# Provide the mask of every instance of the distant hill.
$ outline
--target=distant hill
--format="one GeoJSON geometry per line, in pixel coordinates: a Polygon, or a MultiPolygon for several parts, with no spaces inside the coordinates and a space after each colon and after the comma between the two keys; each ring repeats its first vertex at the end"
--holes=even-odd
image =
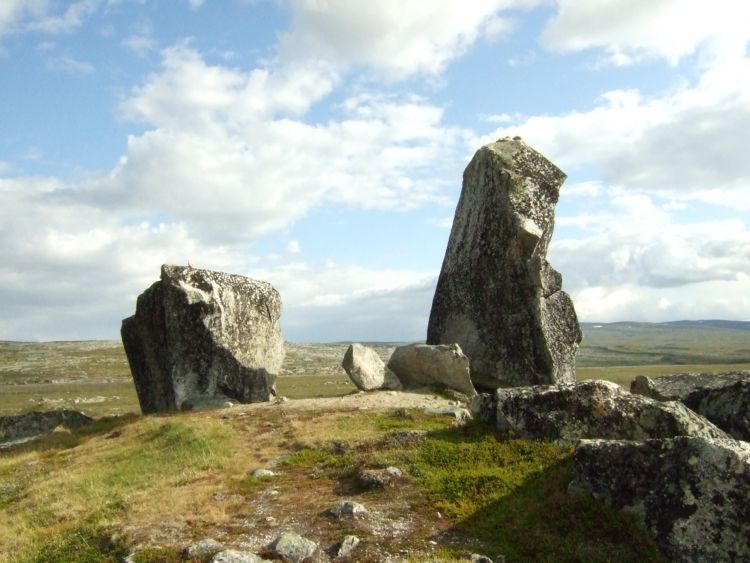
{"type": "Polygon", "coordinates": [[[584,339],[577,358],[578,366],[672,364],[713,364],[750,362],[750,321],[700,320],[696,321],[676,321],[660,323],[630,322],[599,323],[591,322],[581,323],[584,339]]]}

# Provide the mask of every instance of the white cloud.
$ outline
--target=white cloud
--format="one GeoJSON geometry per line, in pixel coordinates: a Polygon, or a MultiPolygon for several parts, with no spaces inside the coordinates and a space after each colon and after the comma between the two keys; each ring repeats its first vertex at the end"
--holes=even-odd
{"type": "Polygon", "coordinates": [[[635,90],[606,92],[593,109],[556,116],[531,116],[514,126],[507,126],[487,136],[487,140],[509,135],[520,135],[569,172],[590,167],[597,170],[605,183],[633,190],[657,190],[676,199],[701,199],[718,202],[723,197],[725,205],[749,209],[750,161],[746,156],[745,145],[746,132],[750,129],[750,59],[719,62],[704,73],[696,84],[665,95],[646,98],[635,90]]]}
{"type": "Polygon", "coordinates": [[[196,10],[203,6],[205,2],[205,0],[187,0],[188,6],[189,4],[190,9],[195,10],[196,10]]]}
{"type": "MultiPolygon", "coordinates": [[[[82,25],[83,21],[97,9],[100,4],[100,0],[81,0],[79,1],[67,4],[67,8],[61,13],[52,13],[49,9],[45,9],[42,15],[32,18],[27,25],[30,30],[41,31],[54,34],[70,32],[82,25]]],[[[32,1],[28,3],[34,6],[41,5],[47,7],[47,2],[32,1]]]]}
{"type": "Polygon", "coordinates": [[[604,49],[607,61],[616,66],[626,66],[646,57],[660,57],[675,65],[683,58],[695,53],[702,47],[710,51],[713,57],[743,56],[750,33],[750,4],[744,0],[658,0],[557,0],[558,8],[557,14],[547,24],[541,38],[544,45],[553,50],[574,51],[597,48],[604,49]]]}
{"type": "Polygon", "coordinates": [[[286,248],[288,253],[293,254],[300,254],[301,250],[301,246],[298,240],[290,240],[287,244],[286,248]]]}
{"type": "Polygon", "coordinates": [[[46,64],[47,69],[54,72],[60,72],[68,74],[89,74],[95,72],[95,67],[90,63],[75,58],[70,56],[64,55],[65,56],[56,57],[48,60],[46,64]]]}
{"type": "Polygon", "coordinates": [[[157,42],[153,35],[153,28],[150,21],[145,21],[138,25],[134,33],[125,38],[122,42],[122,45],[137,55],[142,57],[157,49],[157,42]]]}
{"type": "Polygon", "coordinates": [[[435,0],[428,2],[417,0],[380,0],[376,2],[351,2],[347,0],[288,0],[294,16],[292,29],[281,36],[281,53],[283,58],[294,60],[310,60],[321,59],[340,65],[366,65],[389,80],[399,80],[414,74],[439,75],[449,62],[463,55],[482,34],[494,39],[508,33],[512,27],[508,20],[499,15],[499,11],[515,8],[526,8],[538,3],[533,0],[476,0],[469,2],[458,0],[435,0]]]}

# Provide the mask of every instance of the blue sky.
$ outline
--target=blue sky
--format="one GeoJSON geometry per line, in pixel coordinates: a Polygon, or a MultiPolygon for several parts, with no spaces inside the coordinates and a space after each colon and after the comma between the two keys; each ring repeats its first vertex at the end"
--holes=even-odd
{"type": "Polygon", "coordinates": [[[742,0],[485,0],[472,1],[216,0],[153,1],[145,0],[3,0],[0,13],[0,339],[117,338],[121,319],[133,313],[136,295],[157,279],[161,263],[190,264],[270,280],[282,294],[284,337],[299,341],[422,339],[465,167],[477,147],[507,135],[519,135],[566,171],[549,258],[559,271],[583,321],[750,318],[750,160],[746,154],[750,123],[750,4],[742,0]]]}

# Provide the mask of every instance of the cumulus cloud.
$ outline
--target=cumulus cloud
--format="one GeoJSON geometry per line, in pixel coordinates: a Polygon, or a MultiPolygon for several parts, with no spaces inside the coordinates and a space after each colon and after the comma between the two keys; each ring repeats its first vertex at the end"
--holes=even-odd
{"type": "Polygon", "coordinates": [[[627,66],[647,57],[663,58],[673,65],[703,47],[710,51],[714,57],[743,56],[750,33],[750,4],[742,0],[716,0],[708,3],[703,0],[661,0],[657,2],[650,0],[557,0],[558,9],[556,15],[546,24],[541,40],[548,49],[564,51],[579,51],[587,49],[604,49],[605,61],[616,66],[627,66]]]}
{"type": "Polygon", "coordinates": [[[695,84],[661,96],[645,97],[635,90],[606,92],[592,109],[553,116],[542,115],[529,117],[513,126],[505,126],[486,138],[519,134],[569,171],[587,168],[598,170],[604,183],[638,191],[654,190],[669,194],[678,199],[703,199],[720,203],[716,193],[724,194],[725,204],[750,209],[747,194],[750,183],[750,160],[745,157],[744,140],[750,125],[750,59],[719,62],[705,72],[695,84]]]}
{"type": "Polygon", "coordinates": [[[483,34],[494,40],[510,32],[513,26],[511,21],[499,13],[503,10],[530,7],[540,2],[532,0],[479,0],[468,2],[457,0],[435,0],[427,3],[417,0],[380,0],[376,2],[351,2],[347,0],[289,0],[293,16],[292,29],[281,36],[281,54],[283,59],[300,60],[322,59],[341,65],[365,65],[389,80],[399,80],[415,74],[439,75],[449,62],[461,56],[483,34]]]}

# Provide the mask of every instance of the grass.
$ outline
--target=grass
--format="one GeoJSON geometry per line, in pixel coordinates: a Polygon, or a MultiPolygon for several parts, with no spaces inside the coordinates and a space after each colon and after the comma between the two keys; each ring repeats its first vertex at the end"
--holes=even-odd
{"type": "Polygon", "coordinates": [[[183,414],[165,417],[114,417],[74,434],[65,444],[50,436],[0,454],[0,561],[116,561],[137,547],[139,561],[178,561],[181,549],[200,539],[213,536],[231,546],[257,539],[256,552],[279,530],[270,521],[283,522],[328,547],[350,532],[364,539],[359,560],[374,561],[385,555],[400,556],[404,549],[415,560],[439,556],[449,561],[466,549],[493,555],[503,553],[511,560],[602,561],[658,560],[652,546],[631,519],[592,501],[568,498],[564,491],[570,478],[570,449],[546,443],[517,440],[479,424],[454,429],[449,418],[414,411],[370,412],[297,412],[267,407],[227,416],[219,412],[183,414]],[[402,467],[406,478],[400,487],[377,491],[360,491],[354,478],[359,468],[402,467]],[[354,498],[371,509],[372,518],[342,523],[327,516],[327,510],[339,498],[354,498]],[[421,438],[405,443],[391,438],[394,432],[427,430],[421,438]],[[256,468],[273,466],[277,477],[259,479],[251,476],[256,468]]]}

